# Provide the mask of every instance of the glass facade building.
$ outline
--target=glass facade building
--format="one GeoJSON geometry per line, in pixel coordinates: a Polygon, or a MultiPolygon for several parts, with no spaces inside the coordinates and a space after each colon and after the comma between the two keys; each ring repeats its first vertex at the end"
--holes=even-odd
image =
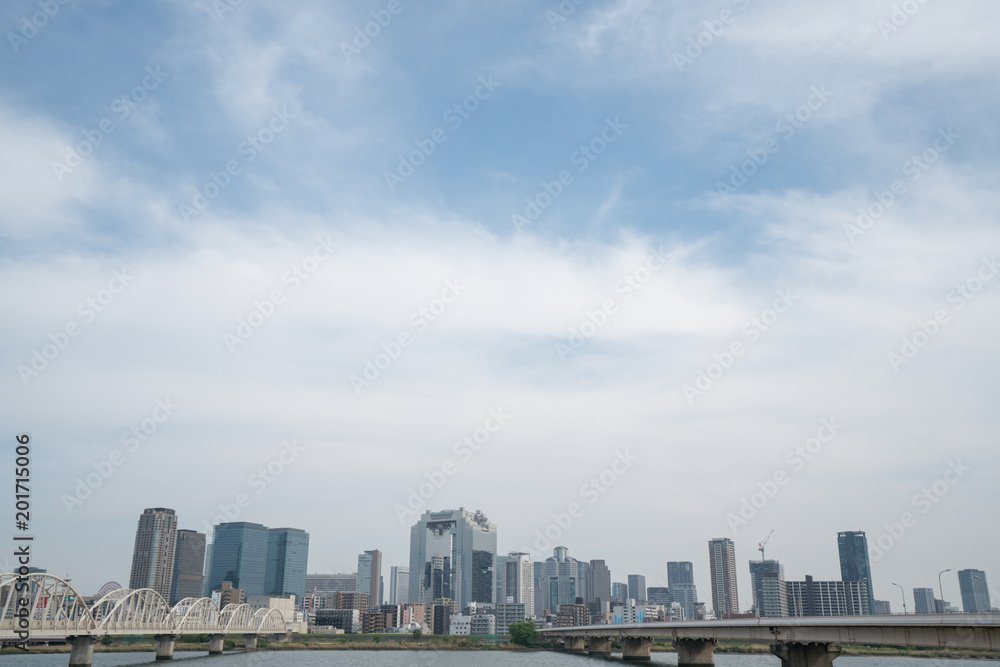
{"type": "Polygon", "coordinates": [[[176,545],[174,561],[174,573],[169,604],[174,605],[179,601],[188,597],[201,597],[206,546],[206,535],[192,530],[178,530],[176,534],[176,545]]]}
{"type": "Polygon", "coordinates": [[[410,558],[409,601],[425,604],[442,597],[456,600],[459,610],[468,607],[473,602],[494,603],[495,586],[494,577],[497,537],[496,526],[480,511],[473,513],[460,509],[438,512],[427,511],[411,529],[410,558]]]}
{"type": "Polygon", "coordinates": [[[260,524],[245,522],[220,523],[213,528],[212,556],[208,587],[209,592],[220,590],[224,581],[231,581],[233,588],[244,590],[247,596],[260,596],[265,594],[265,575],[268,546],[268,528],[260,524]]]}
{"type": "Polygon", "coordinates": [[[295,595],[296,603],[300,604],[304,599],[306,591],[306,577],[308,561],[309,534],[302,530],[291,528],[276,528],[268,530],[267,555],[265,574],[265,595],[280,596],[295,595]]]}
{"type": "Polygon", "coordinates": [[[874,595],[866,534],[862,531],[844,531],[838,533],[838,545],[841,570],[841,580],[845,582],[856,581],[864,581],[866,590],[868,614],[874,609],[874,595]]]}

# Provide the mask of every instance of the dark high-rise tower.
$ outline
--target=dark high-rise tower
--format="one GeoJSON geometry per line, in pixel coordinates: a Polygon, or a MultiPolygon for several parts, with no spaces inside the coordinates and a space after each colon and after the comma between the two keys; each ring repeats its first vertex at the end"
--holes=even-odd
{"type": "Polygon", "coordinates": [[[356,592],[368,595],[369,608],[375,609],[382,605],[381,552],[376,549],[366,551],[358,556],[358,571],[356,583],[356,592]]]}
{"type": "Polygon", "coordinates": [[[842,581],[864,581],[867,587],[868,609],[874,611],[874,596],[866,534],[864,531],[844,531],[838,533],[838,544],[841,569],[842,581]]]}
{"type": "Polygon", "coordinates": [[[667,562],[667,569],[668,587],[672,588],[677,584],[694,584],[693,573],[693,566],[691,562],[667,562]]]}
{"type": "Polygon", "coordinates": [[[594,602],[598,599],[603,602],[610,602],[611,598],[611,578],[610,571],[604,560],[591,560],[590,563],[592,584],[589,589],[591,599],[587,602],[594,602]]]}
{"type": "Polygon", "coordinates": [[[139,519],[135,541],[129,587],[133,589],[149,588],[154,590],[169,602],[173,580],[177,519],[174,510],[166,508],[146,508],[139,519]]]}
{"type": "Polygon", "coordinates": [[[171,607],[184,598],[191,597],[197,598],[202,597],[203,578],[206,544],[206,535],[192,530],[177,530],[176,535],[176,545],[174,561],[174,571],[169,602],[171,607]]]}
{"type": "Polygon", "coordinates": [[[972,613],[989,612],[991,608],[990,594],[985,572],[981,570],[971,569],[965,569],[958,572],[963,609],[964,613],[972,613]]]}
{"type": "Polygon", "coordinates": [[[276,528],[268,530],[267,556],[264,589],[266,595],[279,596],[295,595],[296,604],[302,604],[306,591],[306,576],[308,560],[309,534],[300,529],[290,528],[276,528]]]}

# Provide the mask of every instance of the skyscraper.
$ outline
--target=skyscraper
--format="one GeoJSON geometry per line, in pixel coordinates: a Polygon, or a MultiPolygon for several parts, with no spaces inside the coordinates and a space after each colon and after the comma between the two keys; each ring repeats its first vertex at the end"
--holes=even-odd
{"type": "Polygon", "coordinates": [[[173,582],[174,564],[176,545],[176,528],[177,518],[173,509],[163,508],[146,508],[139,518],[135,541],[129,587],[133,589],[149,588],[154,590],[169,601],[173,582]]]}
{"type": "Polygon", "coordinates": [[[991,608],[990,595],[985,572],[977,569],[965,569],[958,572],[963,609],[965,613],[974,613],[989,612],[991,608]]]}
{"type": "Polygon", "coordinates": [[[616,602],[625,603],[629,598],[629,593],[628,584],[624,582],[612,582],[612,592],[611,599],[616,602]]]}
{"type": "Polygon", "coordinates": [[[645,575],[628,574],[627,577],[628,586],[631,598],[636,600],[638,602],[646,602],[646,590],[645,575]]]}
{"type": "Polygon", "coordinates": [[[528,553],[512,552],[504,560],[504,585],[502,597],[497,600],[497,604],[501,603],[524,604],[527,615],[533,615],[534,607],[534,566],[528,553]]]}
{"type": "Polygon", "coordinates": [[[480,511],[472,513],[460,508],[439,512],[427,511],[411,529],[409,598],[411,602],[428,603],[439,597],[446,597],[456,601],[460,610],[475,602],[494,602],[494,572],[497,537],[496,526],[480,511]]]}
{"type": "Polygon", "coordinates": [[[716,538],[709,542],[710,565],[713,609],[717,618],[724,618],[726,614],[735,614],[739,612],[734,543],[729,538],[716,538]]]}
{"type": "Polygon", "coordinates": [[[172,606],[182,599],[189,597],[202,597],[203,576],[206,545],[206,535],[192,530],[177,530],[176,535],[176,544],[174,560],[174,572],[169,603],[172,606]]]}
{"type": "Polygon", "coordinates": [[[693,571],[693,566],[691,562],[668,562],[667,567],[668,587],[672,589],[677,584],[694,584],[693,571]]]}
{"type": "Polygon", "coordinates": [[[243,589],[247,597],[264,595],[268,542],[268,528],[260,524],[245,522],[229,522],[216,525],[213,532],[212,557],[208,587],[209,592],[220,590],[224,581],[231,581],[233,589],[243,589]]]}
{"type": "Polygon", "coordinates": [[[546,567],[544,589],[546,602],[545,607],[555,614],[560,605],[575,605],[576,598],[582,592],[577,559],[569,556],[567,547],[560,546],[553,548],[553,555],[545,560],[546,567]]]}
{"type": "Polygon", "coordinates": [[[358,556],[358,573],[355,592],[368,594],[369,608],[375,609],[382,604],[381,553],[378,549],[366,551],[358,556]]]}
{"type": "Polygon", "coordinates": [[[697,610],[699,606],[697,595],[696,585],[692,583],[673,583],[669,588],[672,601],[680,604],[683,611],[685,620],[698,620],[697,610]]]}
{"type": "Polygon", "coordinates": [[[753,599],[753,607],[754,611],[757,616],[766,616],[762,612],[763,607],[762,603],[764,598],[764,579],[769,576],[784,581],[784,570],[777,560],[764,560],[762,561],[750,561],[749,566],[751,578],[751,583],[753,599]]]}
{"type": "Polygon", "coordinates": [[[605,602],[610,602],[611,598],[611,578],[610,571],[604,560],[590,560],[592,582],[590,588],[591,599],[587,602],[594,602],[598,600],[605,602]]]}
{"type": "Polygon", "coordinates": [[[301,604],[306,594],[306,577],[308,562],[309,534],[300,529],[290,528],[276,528],[268,530],[267,557],[265,576],[265,594],[275,596],[295,595],[296,603],[301,604]]]}
{"type": "Polygon", "coordinates": [[[409,602],[408,596],[409,592],[409,567],[391,566],[390,573],[390,582],[389,605],[397,605],[409,602]]]}
{"type": "Polygon", "coordinates": [[[868,600],[868,614],[874,609],[874,594],[866,535],[865,531],[844,531],[838,533],[838,543],[842,581],[865,581],[868,600]]]}
{"type": "Polygon", "coordinates": [[[915,613],[920,614],[931,614],[937,612],[937,606],[935,594],[933,588],[914,588],[913,592],[915,607],[915,613]]]}

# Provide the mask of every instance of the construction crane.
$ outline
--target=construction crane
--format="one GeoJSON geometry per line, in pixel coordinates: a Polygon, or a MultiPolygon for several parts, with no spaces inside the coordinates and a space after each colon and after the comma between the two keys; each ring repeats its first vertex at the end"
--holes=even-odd
{"type": "Polygon", "coordinates": [[[768,535],[759,543],[758,548],[761,554],[762,561],[766,560],[765,559],[764,555],[765,553],[765,545],[770,539],[774,532],[773,528],[768,535]]]}

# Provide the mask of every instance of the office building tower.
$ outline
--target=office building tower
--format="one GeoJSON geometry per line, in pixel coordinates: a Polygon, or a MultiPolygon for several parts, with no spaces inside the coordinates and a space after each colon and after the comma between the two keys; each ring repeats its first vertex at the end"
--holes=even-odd
{"type": "Polygon", "coordinates": [[[627,576],[628,586],[631,597],[638,602],[646,602],[646,590],[645,575],[640,575],[631,574],[627,576]]]}
{"type": "Polygon", "coordinates": [[[589,603],[594,603],[599,601],[605,603],[609,603],[612,597],[611,588],[611,578],[610,571],[604,560],[590,560],[591,584],[589,590],[590,596],[589,603]]]}
{"type": "Polygon", "coordinates": [[[757,615],[762,618],[782,618],[790,616],[790,612],[787,582],[783,579],[783,574],[772,571],[766,571],[761,574],[760,581],[760,591],[759,606],[756,610],[757,615]]]}
{"type": "Polygon", "coordinates": [[[985,572],[977,569],[966,569],[958,571],[958,577],[964,613],[982,613],[991,611],[991,600],[985,572]]]}
{"type": "Polygon", "coordinates": [[[617,603],[622,604],[629,599],[629,591],[628,584],[624,582],[612,582],[612,589],[611,600],[617,603]]]}
{"type": "Polygon", "coordinates": [[[209,577],[209,591],[221,590],[223,582],[229,581],[234,589],[242,589],[247,596],[260,596],[265,594],[265,575],[268,546],[268,528],[262,525],[248,522],[229,522],[216,525],[213,532],[212,559],[209,577]]]}
{"type": "Polygon", "coordinates": [[[647,600],[648,604],[661,605],[666,607],[670,606],[672,601],[669,588],[665,587],[649,587],[647,590],[647,600]]]}
{"type": "Polygon", "coordinates": [[[495,586],[494,601],[499,602],[505,600],[505,586],[504,579],[506,572],[505,563],[508,556],[497,555],[494,568],[494,588],[495,586]]]}
{"type": "Polygon", "coordinates": [[[716,538],[709,542],[712,597],[713,609],[717,618],[722,619],[728,614],[735,614],[739,612],[734,543],[729,538],[716,538]]]}
{"type": "Polygon", "coordinates": [[[777,560],[764,560],[762,561],[750,561],[749,564],[753,601],[753,611],[758,617],[765,616],[761,611],[762,607],[764,577],[770,576],[784,581],[784,570],[777,560]]]}
{"type": "Polygon", "coordinates": [[[438,512],[427,511],[411,529],[409,599],[416,602],[428,603],[440,597],[454,599],[463,610],[473,602],[494,603],[494,570],[496,555],[497,529],[480,510],[474,513],[459,509],[438,512]]]}
{"type": "Polygon", "coordinates": [[[174,510],[166,508],[146,508],[140,516],[136,533],[129,587],[133,589],[149,588],[154,590],[166,600],[170,600],[173,581],[176,544],[177,519],[174,510]]]}
{"type": "Polygon", "coordinates": [[[693,571],[693,566],[691,562],[683,561],[685,562],[667,562],[667,571],[668,587],[672,589],[675,584],[694,584],[693,571]]]}
{"type": "Polygon", "coordinates": [[[547,558],[545,562],[546,567],[545,584],[546,608],[557,614],[560,605],[573,605],[581,590],[578,561],[568,555],[568,548],[561,546],[554,548],[552,557],[547,558]]]}
{"type": "Polygon", "coordinates": [[[678,603],[681,607],[685,620],[696,620],[700,617],[697,615],[698,601],[696,585],[692,583],[676,583],[669,587],[672,602],[678,603]]]}
{"type": "Polygon", "coordinates": [[[591,570],[589,562],[581,560],[577,560],[578,576],[577,596],[584,600],[583,605],[592,595],[591,590],[591,570]]]}
{"type": "MultiPolygon", "coordinates": [[[[533,616],[536,618],[544,618],[544,613],[547,609],[547,601],[544,589],[546,585],[545,580],[545,571],[546,567],[544,562],[537,561],[532,563],[534,579],[535,584],[533,593],[534,597],[534,612],[533,616]]],[[[527,613],[532,614],[531,610],[526,610],[527,613]]]]}
{"type": "Polygon", "coordinates": [[[524,605],[525,610],[534,610],[534,567],[529,554],[518,552],[511,552],[504,560],[504,569],[503,578],[504,586],[501,597],[497,600],[497,604],[501,603],[514,604],[520,603],[524,605]]]}
{"type": "Polygon", "coordinates": [[[933,588],[914,588],[913,592],[915,607],[915,613],[920,614],[928,614],[937,613],[937,604],[933,588]]]}
{"type": "Polygon", "coordinates": [[[205,551],[205,555],[202,569],[203,573],[200,597],[211,597],[211,591],[208,586],[210,570],[211,566],[212,546],[211,544],[206,544],[205,551]]]}
{"type": "Polygon", "coordinates": [[[197,598],[202,597],[203,578],[206,544],[206,535],[192,530],[176,530],[176,544],[174,560],[174,572],[169,603],[172,606],[182,599],[190,597],[197,598]]]}
{"type": "Polygon", "coordinates": [[[867,606],[869,610],[874,610],[874,592],[871,573],[866,533],[862,531],[844,531],[838,533],[838,544],[842,581],[864,581],[868,597],[867,606]]]}
{"type": "Polygon", "coordinates": [[[891,606],[889,601],[875,600],[874,615],[891,615],[891,606]]]}
{"type": "Polygon", "coordinates": [[[309,534],[300,529],[290,528],[275,528],[268,531],[267,557],[265,575],[265,595],[283,597],[293,594],[298,604],[304,600],[306,592],[306,576],[308,564],[309,534]]]}
{"type": "Polygon", "coordinates": [[[869,596],[864,581],[814,581],[811,576],[807,576],[805,581],[795,581],[787,582],[788,607],[789,616],[854,616],[871,614],[871,609],[868,605],[869,596]]]}
{"type": "Polygon", "coordinates": [[[390,588],[389,605],[398,605],[408,602],[409,588],[409,567],[392,566],[390,570],[390,588]]]}
{"type": "Polygon", "coordinates": [[[376,549],[366,551],[358,556],[358,569],[356,585],[356,592],[367,594],[371,608],[378,608],[382,603],[381,552],[376,549]]]}

